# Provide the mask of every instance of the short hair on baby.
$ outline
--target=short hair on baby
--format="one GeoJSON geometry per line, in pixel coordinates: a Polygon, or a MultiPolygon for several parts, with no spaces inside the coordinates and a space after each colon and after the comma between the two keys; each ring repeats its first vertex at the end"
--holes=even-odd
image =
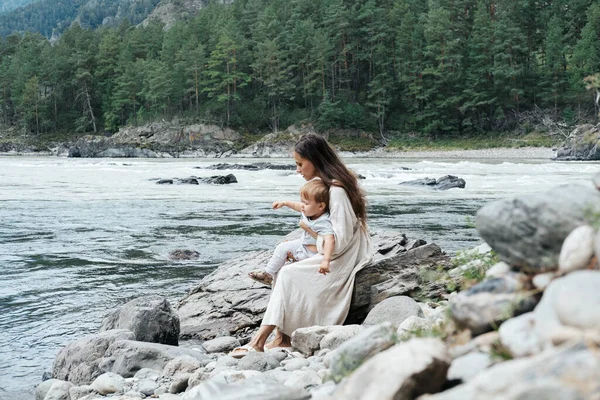
{"type": "Polygon", "coordinates": [[[300,195],[308,199],[314,199],[318,203],[325,202],[326,207],[329,208],[329,187],[320,179],[314,179],[309,181],[301,187],[300,191],[300,195]]]}

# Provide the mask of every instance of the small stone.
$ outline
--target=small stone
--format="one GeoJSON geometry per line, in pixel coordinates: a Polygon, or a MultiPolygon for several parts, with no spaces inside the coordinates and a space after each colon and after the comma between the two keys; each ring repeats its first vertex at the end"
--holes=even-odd
{"type": "Polygon", "coordinates": [[[43,400],[45,397],[47,393],[55,382],[59,382],[61,380],[55,379],[49,379],[44,381],[37,385],[35,392],[35,399],[38,400],[43,400]]]}
{"type": "Polygon", "coordinates": [[[425,332],[431,330],[431,323],[427,319],[415,316],[411,316],[405,320],[401,323],[397,330],[397,334],[400,340],[405,340],[415,335],[418,336],[417,334],[420,332],[425,332]]]}
{"type": "Polygon", "coordinates": [[[160,371],[149,368],[142,368],[137,372],[135,373],[134,378],[136,378],[140,380],[146,379],[150,379],[155,380],[160,376],[161,376],[162,372],[160,371]]]}
{"type": "Polygon", "coordinates": [[[73,385],[69,382],[59,380],[54,382],[49,389],[44,398],[44,400],[69,400],[69,390],[73,385]]]}
{"type": "Polygon", "coordinates": [[[569,272],[586,268],[594,254],[594,240],[595,230],[590,226],[584,225],[576,228],[564,239],[559,258],[559,270],[562,272],[569,272]]]}
{"type": "Polygon", "coordinates": [[[473,353],[469,353],[453,360],[448,371],[447,380],[453,380],[458,379],[463,381],[467,381],[471,379],[484,369],[492,365],[492,360],[489,354],[485,353],[475,352],[473,353]]]}
{"type": "Polygon", "coordinates": [[[70,388],[69,389],[69,396],[70,400],[77,400],[90,394],[93,392],[93,388],[91,386],[87,385],[82,385],[84,386],[74,386],[70,388]]]}
{"type": "Polygon", "coordinates": [[[259,353],[250,353],[243,358],[238,362],[237,368],[239,371],[246,370],[253,370],[262,372],[273,368],[269,368],[269,363],[264,355],[259,353]]]}
{"type": "Polygon", "coordinates": [[[362,325],[373,325],[385,322],[390,322],[394,327],[398,327],[403,321],[412,316],[424,317],[423,312],[416,301],[407,296],[396,296],[385,299],[370,311],[362,325]]]}
{"type": "Polygon", "coordinates": [[[145,396],[149,396],[153,395],[158,388],[158,383],[151,379],[141,379],[137,387],[137,391],[145,395],[145,396]]]}
{"type": "Polygon", "coordinates": [[[542,291],[551,283],[555,276],[555,274],[551,272],[546,272],[548,273],[543,273],[535,275],[532,280],[534,287],[542,291]]]}
{"type": "Polygon", "coordinates": [[[533,311],[508,320],[503,323],[499,329],[500,341],[508,350],[512,356],[516,358],[534,355],[538,353],[543,349],[535,332],[535,316],[533,311]]]}
{"type": "Polygon", "coordinates": [[[319,351],[316,355],[320,357],[322,357],[326,355],[333,350],[328,348],[324,348],[320,350],[319,351]]]}
{"type": "Polygon", "coordinates": [[[160,396],[164,394],[168,393],[168,389],[165,387],[163,387],[161,386],[154,391],[154,395],[156,396],[160,396]]]}
{"type": "Polygon", "coordinates": [[[203,347],[207,353],[222,353],[227,352],[237,347],[241,346],[239,340],[233,337],[220,337],[212,340],[207,341],[203,343],[203,347]]]}
{"type": "Polygon", "coordinates": [[[510,267],[507,263],[503,262],[498,262],[487,270],[485,274],[486,278],[498,278],[502,277],[506,275],[510,272],[510,267]]]}
{"type": "Polygon", "coordinates": [[[120,392],[122,391],[125,383],[125,379],[121,376],[110,372],[108,372],[103,374],[96,378],[90,386],[97,392],[103,395],[120,392]]]}
{"type": "Polygon", "coordinates": [[[287,371],[294,371],[299,370],[303,367],[306,367],[310,365],[309,361],[305,359],[296,358],[296,359],[291,360],[285,364],[284,369],[287,371]]]}
{"type": "Polygon", "coordinates": [[[312,370],[303,370],[301,371],[295,371],[289,379],[284,382],[284,386],[291,387],[302,388],[306,389],[314,387],[321,385],[322,381],[316,372],[312,370]]]}

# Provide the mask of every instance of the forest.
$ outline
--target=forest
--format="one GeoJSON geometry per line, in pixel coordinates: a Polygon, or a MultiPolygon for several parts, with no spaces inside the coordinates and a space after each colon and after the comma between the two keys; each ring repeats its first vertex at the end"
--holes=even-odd
{"type": "Polygon", "coordinates": [[[49,38],[62,34],[75,21],[83,27],[93,29],[103,26],[117,26],[118,22],[125,19],[134,24],[140,23],[149,15],[159,2],[159,0],[38,0],[34,2],[28,0],[29,4],[0,15],[0,36],[6,37],[14,32],[37,32],[49,38]]]}
{"type": "Polygon", "coordinates": [[[370,131],[383,139],[396,135],[423,135],[434,137],[500,132],[520,128],[521,116],[538,109],[553,120],[569,125],[598,118],[593,89],[600,89],[600,52],[600,1],[594,0],[238,0],[228,5],[216,1],[165,31],[160,23],[146,23],[136,26],[124,20],[117,27],[83,28],[75,22],[53,43],[39,33],[13,33],[3,38],[0,45],[0,123],[34,135],[53,133],[115,132],[123,125],[135,125],[157,120],[180,120],[217,124],[256,133],[279,130],[293,124],[311,123],[323,131],[333,128],[370,131]]]}
{"type": "Polygon", "coordinates": [[[9,12],[13,10],[28,4],[32,3],[34,0],[3,0],[0,4],[0,14],[2,13],[9,12]]]}

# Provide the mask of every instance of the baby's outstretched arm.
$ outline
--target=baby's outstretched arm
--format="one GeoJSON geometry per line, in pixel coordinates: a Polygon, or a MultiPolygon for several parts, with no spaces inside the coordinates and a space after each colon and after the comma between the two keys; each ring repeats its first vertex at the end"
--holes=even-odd
{"type": "Polygon", "coordinates": [[[335,239],[334,235],[326,235],[322,237],[324,241],[323,246],[323,260],[320,264],[319,273],[325,275],[330,272],[330,262],[333,255],[335,244],[335,239]]]}
{"type": "Polygon", "coordinates": [[[278,209],[284,207],[284,206],[292,209],[296,211],[301,212],[301,202],[289,201],[276,201],[272,203],[272,208],[274,209],[278,209]]]}

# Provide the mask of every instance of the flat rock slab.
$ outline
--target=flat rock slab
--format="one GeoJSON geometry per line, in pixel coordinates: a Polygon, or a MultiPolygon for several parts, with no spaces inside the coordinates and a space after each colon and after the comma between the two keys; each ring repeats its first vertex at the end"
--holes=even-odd
{"type": "MultiPolygon", "coordinates": [[[[217,269],[207,276],[184,298],[180,301],[177,309],[181,323],[180,339],[192,339],[209,340],[222,336],[248,337],[259,327],[272,290],[252,280],[247,276],[249,272],[263,268],[271,256],[272,250],[249,253],[221,264],[217,269]]],[[[361,270],[357,275],[351,307],[346,323],[359,323],[363,321],[369,310],[382,300],[392,296],[407,295],[418,292],[434,298],[445,292],[445,286],[434,283],[421,286],[420,277],[423,268],[436,268],[449,262],[449,258],[436,244],[427,244],[423,241],[407,241],[405,234],[385,232],[372,235],[375,248],[379,249],[374,262],[361,270]]],[[[289,239],[299,237],[300,229],[285,237],[289,239]]]]}

